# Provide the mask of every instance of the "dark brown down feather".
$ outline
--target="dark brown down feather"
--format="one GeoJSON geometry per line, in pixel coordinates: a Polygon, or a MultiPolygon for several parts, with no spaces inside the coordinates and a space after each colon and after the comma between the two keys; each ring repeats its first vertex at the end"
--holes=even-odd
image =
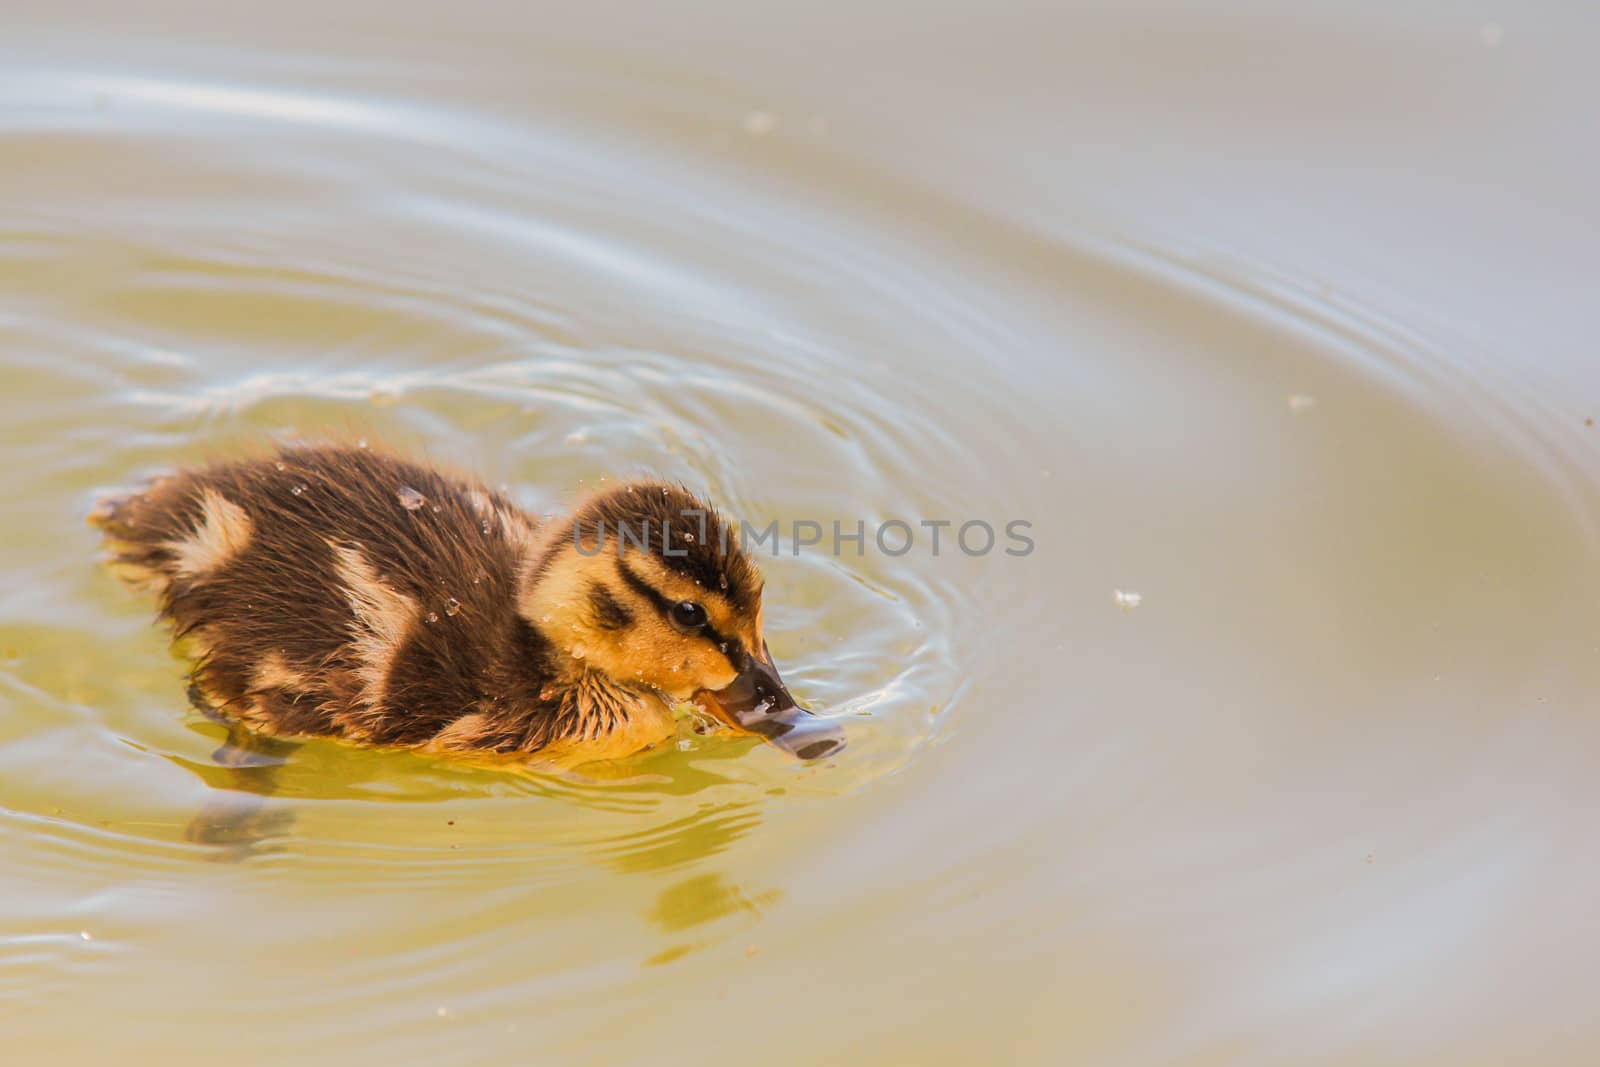
{"type": "MultiPolygon", "coordinates": [[[[623,713],[609,691],[576,693],[549,684],[565,668],[548,639],[516,610],[519,582],[538,568],[542,542],[537,521],[482,484],[358,446],[287,447],[264,459],[222,463],[158,479],[144,491],[109,502],[96,517],[119,564],[157,590],[162,615],[195,646],[195,684],[216,708],[267,733],[339,736],[377,744],[422,745],[446,735],[455,747],[532,752],[556,740],[592,733],[623,713]],[[414,607],[394,641],[382,675],[374,685],[372,656],[362,654],[363,620],[341,575],[360,560],[396,603],[414,607]],[[206,531],[209,505],[235,518],[226,559],[199,573],[185,561],[184,547],[206,531]]],[[[736,546],[725,550],[713,512],[710,537],[676,541],[689,554],[672,558],[673,568],[715,584],[735,603],[759,605],[759,575],[736,546]]],[[[612,522],[671,519],[682,530],[679,509],[701,507],[687,491],[651,483],[646,493],[601,495],[580,517],[612,522]]],[[[626,625],[626,609],[597,595],[595,609],[617,625],[626,625]]]]}

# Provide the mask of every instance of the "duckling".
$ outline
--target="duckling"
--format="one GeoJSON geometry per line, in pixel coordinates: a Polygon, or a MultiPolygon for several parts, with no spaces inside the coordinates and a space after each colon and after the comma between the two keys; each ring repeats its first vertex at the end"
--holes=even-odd
{"type": "Polygon", "coordinates": [[[565,766],[631,755],[675,736],[674,705],[695,702],[732,730],[760,735],[794,756],[813,761],[843,748],[843,731],[800,710],[779,676],[763,635],[762,576],[729,521],[681,486],[635,481],[593,493],[564,517],[539,521],[478,481],[364,445],[287,445],[266,458],[213,464],[160,478],[138,493],[106,500],[93,516],[124,579],[154,591],[163,616],[194,657],[193,686],[211,709],[259,733],[286,736],[324,735],[372,745],[521,754],[565,766]]]}

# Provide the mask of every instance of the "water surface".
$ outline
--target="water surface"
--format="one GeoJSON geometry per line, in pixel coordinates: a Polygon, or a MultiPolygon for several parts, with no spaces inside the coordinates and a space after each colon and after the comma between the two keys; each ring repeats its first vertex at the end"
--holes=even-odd
{"type": "Polygon", "coordinates": [[[4,384],[0,612],[0,1015],[8,1047],[51,1062],[607,1062],[1580,1063],[1596,1045],[1593,811],[1600,632],[1593,288],[1600,156],[1587,130],[1593,19],[1553,5],[1491,22],[1438,4],[1388,11],[1015,6],[987,16],[946,4],[789,13],[713,4],[696,13],[507,11],[485,4],[330,11],[291,0],[248,29],[206,6],[168,1],[145,13],[25,14],[0,48],[0,384],[4,384]],[[222,728],[195,714],[149,605],[106,575],[83,518],[97,494],[158,469],[331,429],[480,470],[542,513],[607,480],[648,473],[683,479],[750,521],[1027,520],[1037,547],[1028,556],[814,551],[766,560],[769,638],[798,697],[851,732],[844,755],[806,767],[752,742],[699,736],[588,778],[539,777],[322,741],[219,767],[222,728]]]}

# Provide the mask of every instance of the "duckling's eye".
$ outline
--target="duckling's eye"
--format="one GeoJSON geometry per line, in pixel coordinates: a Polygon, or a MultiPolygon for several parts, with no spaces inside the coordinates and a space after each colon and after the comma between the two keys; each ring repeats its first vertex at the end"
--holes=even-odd
{"type": "Polygon", "coordinates": [[[674,603],[669,612],[670,621],[680,631],[687,634],[697,632],[706,626],[708,619],[705,608],[697,602],[685,600],[674,603]]]}

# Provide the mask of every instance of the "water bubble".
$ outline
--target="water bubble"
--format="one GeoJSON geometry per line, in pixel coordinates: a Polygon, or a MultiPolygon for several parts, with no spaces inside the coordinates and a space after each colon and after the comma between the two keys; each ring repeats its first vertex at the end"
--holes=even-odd
{"type": "Polygon", "coordinates": [[[574,659],[583,659],[586,655],[586,650],[582,645],[572,647],[571,654],[574,659]]]}
{"type": "Polygon", "coordinates": [[[684,541],[689,544],[695,543],[695,537],[692,533],[684,532],[683,537],[684,541]]]}
{"type": "Polygon", "coordinates": [[[1130,611],[1140,606],[1142,602],[1142,594],[1135,592],[1129,592],[1118,589],[1114,593],[1116,605],[1124,610],[1130,611]]]}
{"type": "Polygon", "coordinates": [[[407,485],[398,490],[396,495],[402,507],[409,511],[415,511],[421,508],[426,502],[426,498],[417,490],[407,485]]]}
{"type": "Polygon", "coordinates": [[[291,488],[291,492],[294,496],[298,496],[302,495],[306,488],[304,485],[296,485],[291,488]]]}
{"type": "Polygon", "coordinates": [[[363,437],[358,439],[357,445],[358,449],[364,450],[368,448],[368,443],[367,438],[363,437]]]}
{"type": "Polygon", "coordinates": [[[426,621],[430,624],[436,624],[439,620],[438,613],[430,611],[426,617],[426,621]]]}
{"type": "Polygon", "coordinates": [[[461,611],[461,604],[456,598],[452,597],[447,600],[445,607],[445,615],[452,617],[456,616],[461,611]]]}
{"type": "Polygon", "coordinates": [[[283,462],[279,461],[274,463],[274,466],[277,471],[282,472],[286,470],[286,466],[283,462]]]}

